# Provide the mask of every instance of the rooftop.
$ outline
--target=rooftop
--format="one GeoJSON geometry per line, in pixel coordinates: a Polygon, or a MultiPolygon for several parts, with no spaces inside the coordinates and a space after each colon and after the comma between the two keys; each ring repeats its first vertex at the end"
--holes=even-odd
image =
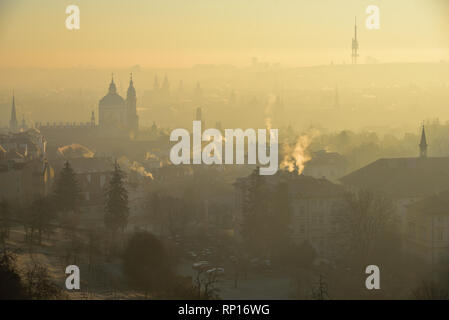
{"type": "MultiPolygon", "coordinates": [[[[258,176],[273,187],[277,186],[280,183],[288,183],[290,193],[296,198],[323,197],[329,197],[342,195],[345,192],[342,186],[335,184],[324,178],[316,178],[300,174],[299,175],[295,172],[289,172],[284,170],[280,170],[275,175],[269,176],[258,176]]],[[[250,176],[238,178],[234,184],[238,188],[244,188],[247,183],[248,183],[250,176]]],[[[258,175],[258,169],[256,173],[258,175]]]]}
{"type": "Polygon", "coordinates": [[[380,159],[341,178],[340,181],[345,185],[374,190],[386,193],[396,197],[411,197],[428,196],[445,190],[449,190],[449,157],[422,157],[418,158],[392,158],[380,159]]]}

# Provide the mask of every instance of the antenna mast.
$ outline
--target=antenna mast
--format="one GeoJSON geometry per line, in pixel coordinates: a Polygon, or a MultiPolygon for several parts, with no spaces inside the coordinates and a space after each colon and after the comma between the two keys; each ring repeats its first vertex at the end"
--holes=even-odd
{"type": "Polygon", "coordinates": [[[355,17],[354,37],[352,40],[352,64],[357,64],[357,59],[359,56],[358,52],[359,46],[357,35],[357,17],[355,17]]]}

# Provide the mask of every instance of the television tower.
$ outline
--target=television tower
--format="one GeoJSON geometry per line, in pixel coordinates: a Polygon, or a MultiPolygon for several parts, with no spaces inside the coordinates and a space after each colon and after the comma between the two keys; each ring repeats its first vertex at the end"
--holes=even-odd
{"type": "Polygon", "coordinates": [[[352,64],[357,64],[357,59],[359,55],[358,53],[359,45],[357,37],[357,19],[355,16],[355,22],[354,37],[352,40],[352,64]]]}

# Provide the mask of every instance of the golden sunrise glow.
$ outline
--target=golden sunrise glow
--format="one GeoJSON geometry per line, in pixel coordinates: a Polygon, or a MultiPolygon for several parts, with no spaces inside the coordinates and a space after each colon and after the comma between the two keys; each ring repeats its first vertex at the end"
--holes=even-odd
{"type": "Polygon", "coordinates": [[[445,0],[416,0],[370,1],[365,0],[277,1],[266,0],[256,1],[205,1],[199,0],[187,1],[175,0],[133,1],[99,0],[93,1],[5,0],[0,3],[0,67],[70,67],[75,66],[126,67],[137,64],[146,67],[184,67],[199,64],[224,64],[245,65],[254,55],[265,61],[295,66],[349,62],[348,52],[353,29],[354,16],[358,16],[361,54],[365,58],[369,56],[384,62],[438,61],[449,58],[448,20],[449,6],[445,0]],[[65,7],[70,4],[78,4],[81,14],[81,29],[76,31],[70,31],[65,28],[65,7]],[[365,28],[366,8],[370,3],[380,6],[381,20],[381,30],[370,31],[365,28]]]}

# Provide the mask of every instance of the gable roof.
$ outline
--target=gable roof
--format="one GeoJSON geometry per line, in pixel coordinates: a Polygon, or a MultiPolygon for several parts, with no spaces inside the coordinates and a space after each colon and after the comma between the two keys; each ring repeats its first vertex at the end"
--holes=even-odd
{"type": "MultiPolygon", "coordinates": [[[[285,183],[289,186],[289,191],[293,196],[295,198],[321,198],[342,196],[345,192],[342,186],[333,183],[325,178],[316,178],[302,174],[298,174],[295,172],[291,172],[280,170],[275,175],[269,176],[259,176],[259,178],[264,180],[271,188],[276,188],[279,183],[285,183]]],[[[238,178],[234,184],[235,187],[245,190],[252,175],[249,176],[238,178]]],[[[257,168],[255,174],[259,174],[257,168]]]]}
{"type": "Polygon", "coordinates": [[[445,190],[449,190],[449,157],[433,157],[429,158],[398,158],[380,159],[341,178],[340,181],[344,184],[350,186],[384,192],[395,197],[411,197],[428,196],[445,190]]]}
{"type": "Polygon", "coordinates": [[[313,152],[312,159],[307,162],[306,161],[306,166],[315,165],[340,165],[342,166],[347,165],[347,159],[342,155],[336,152],[328,152],[324,150],[313,152]]]}

